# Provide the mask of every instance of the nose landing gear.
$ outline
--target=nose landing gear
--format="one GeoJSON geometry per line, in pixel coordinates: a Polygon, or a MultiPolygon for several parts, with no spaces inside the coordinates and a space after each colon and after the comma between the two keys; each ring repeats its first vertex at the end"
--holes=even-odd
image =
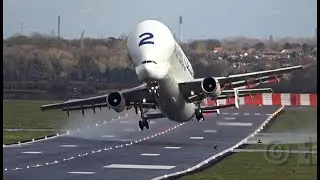
{"type": "Polygon", "coordinates": [[[140,129],[143,130],[145,126],[147,130],[150,128],[149,123],[146,117],[145,118],[145,114],[149,111],[147,110],[143,111],[145,110],[141,107],[140,108],[140,113],[142,120],[140,120],[138,124],[140,129]]]}

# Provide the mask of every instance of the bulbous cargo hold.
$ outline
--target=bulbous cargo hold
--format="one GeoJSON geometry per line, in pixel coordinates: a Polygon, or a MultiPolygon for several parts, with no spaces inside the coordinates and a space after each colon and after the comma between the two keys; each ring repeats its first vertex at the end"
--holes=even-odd
{"type": "Polygon", "coordinates": [[[107,97],[107,101],[108,107],[109,107],[113,109],[117,112],[122,112],[125,108],[125,99],[123,95],[119,92],[114,92],[110,93],[107,97]]]}
{"type": "Polygon", "coordinates": [[[206,96],[214,98],[219,96],[220,94],[221,96],[221,88],[219,82],[215,79],[211,77],[206,77],[206,79],[205,77],[201,83],[201,86],[203,91],[206,95],[206,96]]]}

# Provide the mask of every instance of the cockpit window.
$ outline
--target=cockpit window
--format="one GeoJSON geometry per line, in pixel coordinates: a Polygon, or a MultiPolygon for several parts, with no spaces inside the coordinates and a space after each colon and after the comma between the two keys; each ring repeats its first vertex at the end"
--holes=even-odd
{"type": "Polygon", "coordinates": [[[144,61],[140,64],[152,63],[157,64],[155,61],[144,61]]]}

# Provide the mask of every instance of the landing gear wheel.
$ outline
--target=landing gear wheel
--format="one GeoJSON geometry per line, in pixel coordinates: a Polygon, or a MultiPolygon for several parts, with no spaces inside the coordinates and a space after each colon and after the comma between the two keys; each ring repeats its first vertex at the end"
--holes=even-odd
{"type": "Polygon", "coordinates": [[[204,120],[205,120],[203,115],[201,111],[198,109],[197,110],[196,108],[195,113],[196,118],[199,122],[202,118],[204,122],[204,120]]]}
{"type": "Polygon", "coordinates": [[[145,123],[145,127],[147,128],[148,131],[149,127],[149,123],[146,119],[145,123]]]}
{"type": "Polygon", "coordinates": [[[142,131],[145,126],[147,130],[148,129],[150,128],[149,123],[147,120],[140,120],[139,123],[139,127],[142,131]]]}
{"type": "Polygon", "coordinates": [[[143,123],[140,119],[139,123],[139,127],[141,130],[142,132],[144,125],[143,127],[143,123]]]}

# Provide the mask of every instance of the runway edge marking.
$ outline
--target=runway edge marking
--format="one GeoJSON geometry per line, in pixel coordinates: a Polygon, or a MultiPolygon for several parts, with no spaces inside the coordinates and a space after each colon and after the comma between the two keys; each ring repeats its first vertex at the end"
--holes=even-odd
{"type": "Polygon", "coordinates": [[[172,178],[177,178],[188,174],[198,170],[203,166],[208,164],[209,163],[214,162],[215,159],[221,156],[226,155],[229,153],[232,153],[234,149],[238,148],[239,146],[244,144],[250,138],[251,138],[261,131],[268,123],[271,120],[279,113],[284,109],[284,106],[281,106],[278,110],[271,114],[255,131],[245,138],[235,145],[230,148],[225,150],[220,153],[213,156],[192,167],[185,170],[157,177],[156,177],[151,180],[158,180],[172,178]]]}
{"type": "MultiPolygon", "coordinates": [[[[43,141],[53,139],[58,137],[65,136],[72,134],[78,133],[81,130],[79,129],[75,130],[73,131],[75,132],[70,133],[72,132],[68,131],[65,133],[59,134],[58,132],[56,135],[50,136],[51,137],[46,136],[39,138],[36,139],[38,140],[33,139],[29,140],[26,140],[26,141],[22,143],[20,142],[12,144],[3,144],[3,148],[18,147],[22,146],[20,145],[25,145],[29,144],[43,141]]],[[[117,118],[112,118],[111,120],[107,121],[103,121],[103,123],[99,125],[100,124],[96,124],[95,126],[92,127],[100,127],[108,123],[115,122],[113,121],[119,120],[124,117],[126,117],[129,115],[125,114],[126,115],[122,117],[118,116],[117,118]]]]}

